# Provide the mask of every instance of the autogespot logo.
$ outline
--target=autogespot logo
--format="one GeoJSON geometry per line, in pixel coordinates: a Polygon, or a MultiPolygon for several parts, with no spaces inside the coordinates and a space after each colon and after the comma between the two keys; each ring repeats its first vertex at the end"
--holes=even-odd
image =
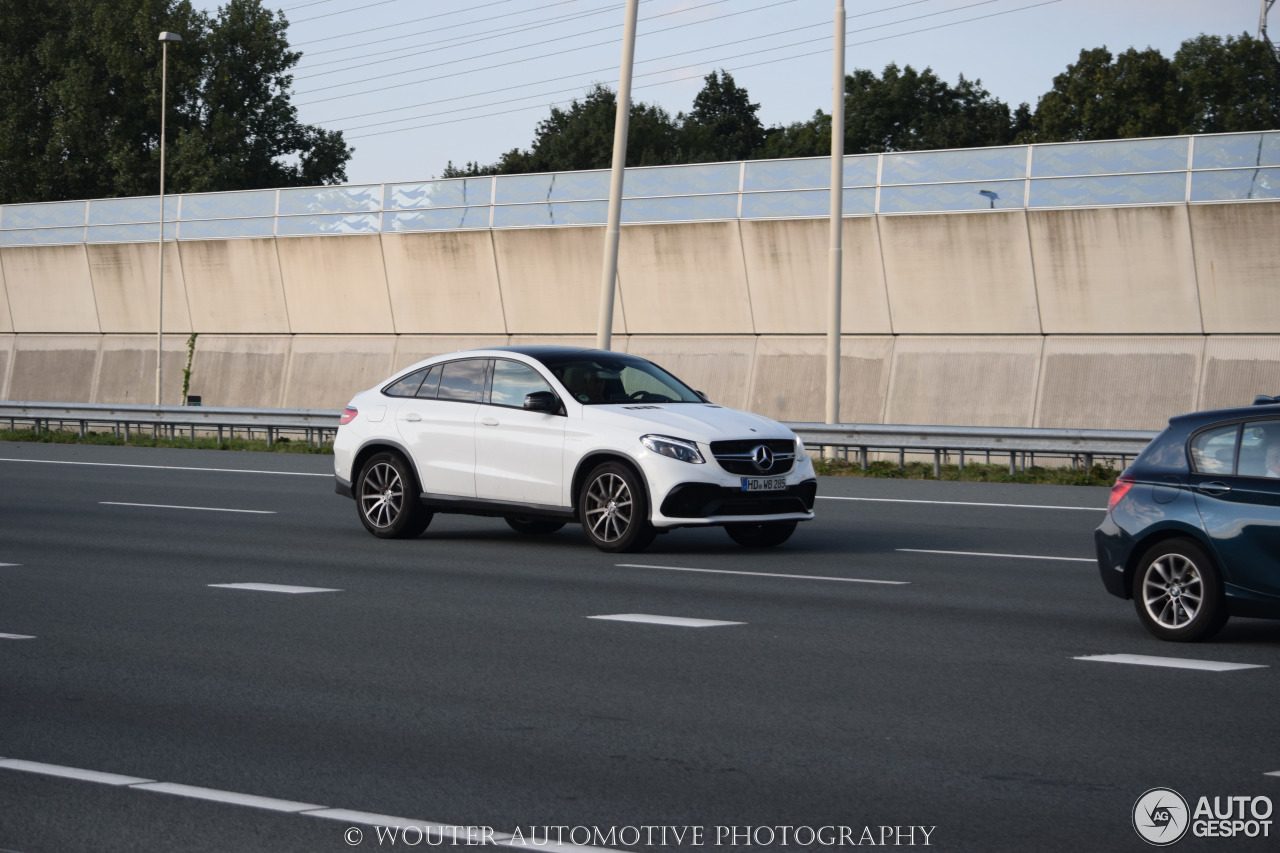
{"type": "Polygon", "coordinates": [[[1167,788],[1153,788],[1144,793],[1134,804],[1132,819],[1134,828],[1143,840],[1155,846],[1166,846],[1176,843],[1186,834],[1189,826],[1189,815],[1187,801],[1177,792],[1167,788]]]}

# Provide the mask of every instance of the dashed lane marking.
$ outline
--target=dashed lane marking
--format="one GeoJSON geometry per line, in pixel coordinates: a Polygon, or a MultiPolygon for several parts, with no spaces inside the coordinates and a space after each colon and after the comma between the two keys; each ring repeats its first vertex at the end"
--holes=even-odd
{"type": "Polygon", "coordinates": [[[948,555],[1025,559],[1032,560],[1067,561],[1097,564],[1096,558],[1077,558],[1050,556],[1028,555],[999,553],[955,551],[899,548],[897,552],[948,555]]]}
{"type": "Polygon", "coordinates": [[[20,635],[16,634],[0,633],[0,639],[18,640],[35,639],[36,637],[32,635],[20,635]]]}
{"type": "Polygon", "coordinates": [[[849,578],[829,576],[815,576],[780,573],[752,572],[744,571],[636,564],[615,564],[622,568],[636,568],[695,573],[707,573],[757,577],[840,582],[891,585],[908,585],[910,582],[884,580],[849,578]]]}
{"type": "MultiPolygon", "coordinates": [[[[326,806],[175,783],[163,782],[132,776],[15,759],[0,759],[0,769],[69,779],[245,807],[261,809],[364,826],[393,828],[398,830],[411,829],[422,833],[406,836],[416,843],[426,840],[433,847],[451,838],[456,844],[461,839],[470,839],[477,828],[326,806]]],[[[611,853],[611,848],[561,843],[549,839],[535,841],[506,833],[490,832],[485,839],[497,846],[520,849],[535,847],[540,850],[563,851],[603,851],[611,853]]],[[[345,837],[349,844],[360,844],[361,833],[350,829],[345,837]]]]}
{"type": "Polygon", "coordinates": [[[1075,660],[1185,669],[1218,672],[1260,668],[1269,668],[1264,665],[1248,664],[1130,654],[1113,654],[1075,657],[1075,660]]]}
{"type": "Polygon", "coordinates": [[[299,586],[281,585],[265,583],[230,583],[228,584],[208,584],[212,588],[219,588],[291,594],[298,594],[332,592],[344,591],[340,589],[303,587],[299,586]]]}
{"type": "Polygon", "coordinates": [[[137,503],[99,501],[100,505],[132,507],[206,511],[216,512],[252,514],[278,514],[274,511],[269,511],[229,508],[200,507],[175,505],[164,505],[137,503]]]}
{"type": "Polygon", "coordinates": [[[904,499],[896,499],[832,496],[818,495],[819,500],[829,500],[918,504],[1007,508],[1061,510],[1096,512],[1106,512],[1106,507],[1084,507],[1049,505],[1033,505],[1001,503],[904,499]]]}
{"type": "Polygon", "coordinates": [[[590,619],[638,623],[691,628],[721,627],[747,624],[740,622],[666,616],[646,614],[613,614],[586,617],[590,619]]]}

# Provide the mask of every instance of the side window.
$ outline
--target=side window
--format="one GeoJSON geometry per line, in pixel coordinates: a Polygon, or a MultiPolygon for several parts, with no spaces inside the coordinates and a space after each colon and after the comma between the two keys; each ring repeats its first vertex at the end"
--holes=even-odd
{"type": "Polygon", "coordinates": [[[1239,424],[1206,430],[1197,434],[1192,438],[1190,447],[1192,464],[1197,473],[1230,475],[1235,471],[1237,437],[1239,432],[1239,424]]]}
{"type": "Polygon", "coordinates": [[[1280,478],[1280,421],[1258,421],[1244,424],[1240,444],[1238,473],[1243,476],[1280,478]]]}
{"type": "Polygon", "coordinates": [[[430,399],[436,399],[441,373],[441,365],[435,365],[430,370],[417,392],[416,396],[419,398],[430,399]]]}
{"type": "Polygon", "coordinates": [[[466,402],[480,402],[484,388],[487,359],[467,359],[443,364],[438,391],[438,399],[466,402]]]}
{"type": "Polygon", "coordinates": [[[498,358],[495,363],[491,396],[492,405],[522,408],[527,394],[539,391],[552,391],[549,385],[532,367],[513,361],[498,358]]]}
{"type": "Polygon", "coordinates": [[[382,390],[385,395],[395,397],[412,397],[416,395],[428,371],[426,367],[408,375],[382,390]]]}

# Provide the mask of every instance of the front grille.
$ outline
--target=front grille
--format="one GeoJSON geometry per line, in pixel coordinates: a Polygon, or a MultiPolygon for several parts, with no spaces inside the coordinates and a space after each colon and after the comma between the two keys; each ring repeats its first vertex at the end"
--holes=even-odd
{"type": "Polygon", "coordinates": [[[795,464],[795,441],[788,439],[744,439],[711,442],[710,448],[717,461],[724,470],[737,475],[746,476],[770,476],[787,474],[795,464]],[[756,464],[755,457],[760,447],[767,448],[772,455],[772,464],[766,467],[761,467],[756,464]]]}
{"type": "Polygon", "coordinates": [[[660,510],[663,515],[673,518],[705,518],[715,516],[743,516],[787,514],[812,511],[816,493],[816,481],[810,480],[790,487],[784,491],[768,492],[745,492],[704,483],[683,483],[673,488],[663,501],[660,510]]]}

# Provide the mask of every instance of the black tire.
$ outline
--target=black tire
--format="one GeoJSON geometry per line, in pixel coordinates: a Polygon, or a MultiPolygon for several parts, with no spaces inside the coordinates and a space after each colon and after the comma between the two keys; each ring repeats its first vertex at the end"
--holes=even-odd
{"type": "Polygon", "coordinates": [[[1156,544],[1143,555],[1134,574],[1132,585],[1132,593],[1137,614],[1144,627],[1157,638],[1168,641],[1187,642],[1209,639],[1227,623],[1229,615],[1219,573],[1211,558],[1196,542],[1188,539],[1169,539],[1156,544]]]}
{"type": "Polygon", "coordinates": [[[406,461],[397,453],[383,452],[374,455],[366,461],[356,481],[354,489],[358,515],[365,528],[378,538],[412,538],[421,534],[431,522],[434,514],[422,505],[418,497],[419,488],[413,473],[406,461]]]}
{"type": "Polygon", "coordinates": [[[593,469],[583,482],[579,492],[579,518],[589,540],[600,550],[612,553],[639,551],[650,545],[657,533],[649,521],[648,500],[644,483],[630,467],[616,462],[606,462],[593,469]]]}
{"type": "Polygon", "coordinates": [[[543,535],[553,533],[564,527],[566,523],[551,520],[511,516],[505,516],[505,522],[517,533],[529,535],[543,535]]]}
{"type": "Polygon", "coordinates": [[[725,530],[733,541],[747,548],[763,548],[774,547],[788,540],[797,526],[797,521],[776,521],[771,522],[736,524],[725,525],[725,530]]]}

